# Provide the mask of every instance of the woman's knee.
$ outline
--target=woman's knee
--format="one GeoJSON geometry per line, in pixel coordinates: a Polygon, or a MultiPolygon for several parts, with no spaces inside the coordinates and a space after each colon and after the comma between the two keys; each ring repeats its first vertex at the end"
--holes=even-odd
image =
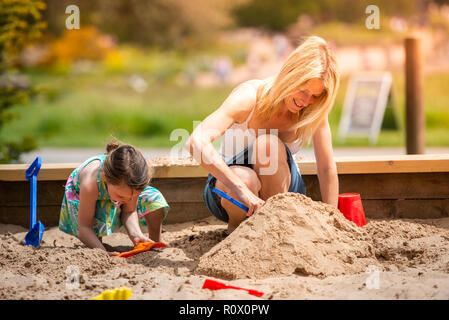
{"type": "MultiPolygon", "coordinates": [[[[257,195],[261,188],[261,183],[255,171],[250,168],[242,166],[235,165],[230,167],[230,168],[242,181],[251,191],[257,195]]],[[[232,193],[229,188],[224,185],[223,183],[217,180],[216,185],[217,188],[227,193],[232,193]]]]}
{"type": "Polygon", "coordinates": [[[253,145],[252,163],[254,164],[254,169],[261,174],[275,174],[277,170],[280,165],[287,165],[287,156],[285,146],[283,142],[275,135],[271,134],[265,134],[257,137],[253,145]],[[260,171],[262,167],[264,172],[260,171]]]}

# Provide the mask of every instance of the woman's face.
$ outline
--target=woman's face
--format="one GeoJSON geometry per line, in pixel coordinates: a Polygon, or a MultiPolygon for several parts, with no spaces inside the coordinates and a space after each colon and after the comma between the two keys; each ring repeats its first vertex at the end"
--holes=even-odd
{"type": "Polygon", "coordinates": [[[298,90],[284,99],[284,102],[289,111],[293,113],[297,113],[304,108],[308,107],[309,105],[314,103],[317,98],[324,92],[325,88],[322,80],[318,78],[315,78],[308,81],[298,90]]]}

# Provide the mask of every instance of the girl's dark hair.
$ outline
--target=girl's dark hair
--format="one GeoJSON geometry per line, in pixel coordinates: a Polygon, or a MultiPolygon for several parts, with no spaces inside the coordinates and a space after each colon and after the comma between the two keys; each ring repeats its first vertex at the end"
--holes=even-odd
{"type": "Polygon", "coordinates": [[[116,185],[123,183],[136,190],[142,190],[150,183],[151,177],[150,171],[147,162],[140,151],[131,145],[126,144],[121,146],[119,142],[115,141],[108,143],[106,147],[107,155],[103,165],[103,171],[106,181],[111,184],[116,185]]]}

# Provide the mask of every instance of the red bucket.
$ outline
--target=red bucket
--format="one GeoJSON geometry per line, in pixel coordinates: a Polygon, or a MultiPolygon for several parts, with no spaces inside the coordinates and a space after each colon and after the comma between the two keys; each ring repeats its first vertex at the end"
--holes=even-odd
{"type": "Polygon", "coordinates": [[[366,221],[364,211],[361,200],[360,194],[356,193],[347,193],[343,194],[340,194],[338,198],[338,208],[348,220],[353,221],[357,226],[361,227],[366,225],[366,221]]]}

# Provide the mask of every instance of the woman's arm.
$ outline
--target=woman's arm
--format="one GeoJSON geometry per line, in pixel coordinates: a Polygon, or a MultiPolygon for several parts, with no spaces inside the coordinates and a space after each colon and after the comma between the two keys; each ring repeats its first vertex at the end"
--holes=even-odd
{"type": "Polygon", "coordinates": [[[317,129],[313,136],[313,144],[317,167],[317,173],[319,181],[321,194],[323,202],[330,204],[336,207],[338,206],[338,202],[339,186],[337,170],[335,162],[333,159],[332,139],[331,132],[327,117],[317,129]]]}
{"type": "Polygon", "coordinates": [[[226,164],[212,144],[214,140],[222,135],[230,127],[235,123],[244,121],[249,115],[255,104],[256,98],[256,91],[248,86],[240,86],[233,91],[220,107],[197,126],[187,142],[186,148],[202,167],[237,194],[242,201],[248,205],[249,209],[248,214],[250,215],[256,210],[263,205],[264,201],[252,193],[246,185],[226,164]]]}

